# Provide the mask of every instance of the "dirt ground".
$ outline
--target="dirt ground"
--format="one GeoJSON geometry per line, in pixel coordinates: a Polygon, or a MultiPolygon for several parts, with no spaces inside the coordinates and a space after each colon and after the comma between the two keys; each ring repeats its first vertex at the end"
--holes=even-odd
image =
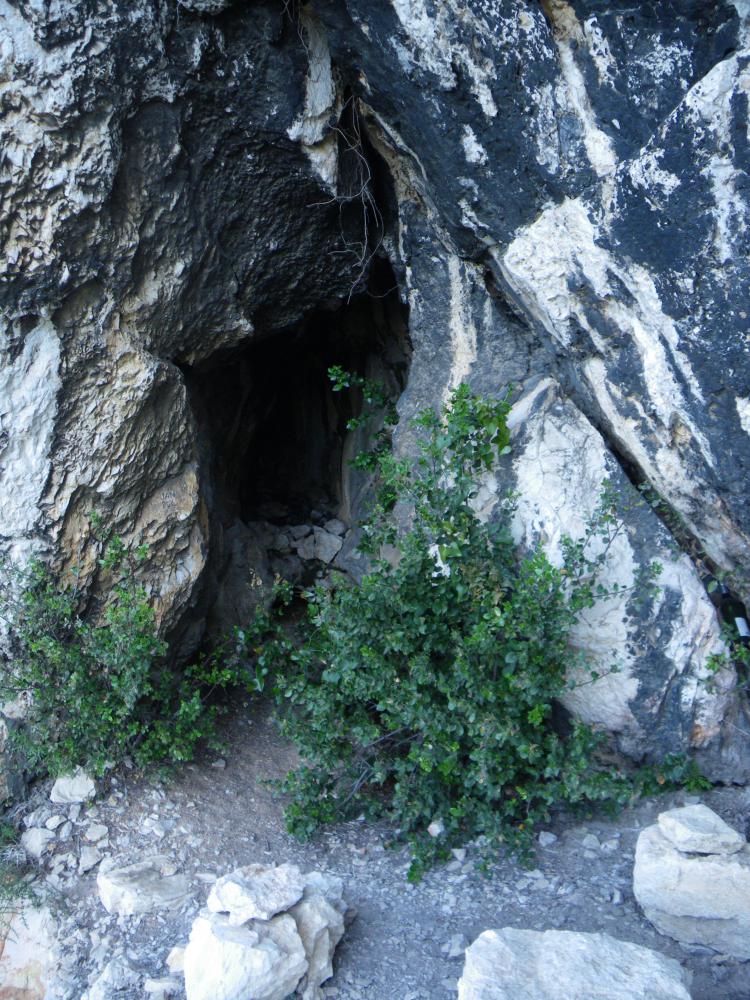
{"type": "MultiPolygon", "coordinates": [[[[62,966],[70,985],[64,996],[78,1000],[97,971],[113,956],[122,953],[145,978],[166,976],[165,959],[172,946],[185,944],[193,918],[204,903],[213,878],[244,864],[294,862],[304,870],[321,869],[343,878],[346,898],[359,913],[336,953],[335,975],[324,990],[334,1000],[447,1000],[455,995],[465,947],[484,929],[502,927],[602,931],[671,956],[693,971],[693,1000],[746,1000],[750,995],[750,966],[701,948],[686,950],[657,932],[644,920],[632,895],[633,852],[638,834],[662,810],[697,798],[681,792],[642,802],[614,818],[560,818],[549,828],[558,840],[538,851],[534,869],[525,869],[513,860],[500,860],[487,876],[476,869],[477,853],[467,844],[466,857],[435,868],[416,887],[407,883],[408,852],[384,848],[390,831],[355,821],[329,830],[311,843],[301,844],[285,832],[281,805],[265,782],[283,775],[294,762],[294,750],[277,734],[267,707],[257,705],[238,711],[227,728],[228,750],[222,759],[211,756],[164,778],[135,779],[121,772],[93,804],[80,812],[67,842],[56,845],[44,866],[58,871],[48,883],[50,898],[61,914],[62,966]],[[123,918],[109,916],[97,898],[96,868],[83,877],[74,872],[88,823],[106,824],[109,840],[102,852],[125,864],[155,853],[168,854],[191,880],[194,896],[180,911],[123,918]]],[[[750,790],[720,789],[699,796],[744,834],[750,817],[750,790]]],[[[48,786],[39,787],[28,808],[47,802],[48,786]]],[[[141,988],[117,996],[144,997],[141,988]]]]}

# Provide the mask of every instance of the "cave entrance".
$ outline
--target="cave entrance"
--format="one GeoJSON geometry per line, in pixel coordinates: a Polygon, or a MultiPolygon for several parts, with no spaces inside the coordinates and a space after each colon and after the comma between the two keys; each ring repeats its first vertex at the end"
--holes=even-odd
{"type": "MultiPolygon", "coordinates": [[[[327,372],[333,364],[382,383],[391,397],[397,399],[405,385],[410,355],[407,312],[399,297],[395,275],[386,260],[373,261],[367,290],[346,302],[337,301],[308,315],[295,327],[217,357],[184,373],[203,436],[203,461],[207,505],[212,523],[212,550],[217,549],[213,591],[235,591],[250,572],[264,576],[262,567],[286,575],[297,551],[278,551],[271,527],[278,538],[289,527],[323,526],[336,518],[344,534],[359,518],[370,477],[352,468],[350,459],[370,444],[378,422],[349,432],[346,422],[361,412],[363,403],[359,390],[334,392],[327,372]]],[[[243,610],[235,606],[234,613],[241,621],[243,610]]],[[[232,611],[219,616],[228,620],[232,611]]]]}

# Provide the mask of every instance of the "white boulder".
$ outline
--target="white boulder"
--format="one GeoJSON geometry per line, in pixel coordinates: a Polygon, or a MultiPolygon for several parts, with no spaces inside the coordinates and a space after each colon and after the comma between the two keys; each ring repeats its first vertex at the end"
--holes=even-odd
{"type": "Polygon", "coordinates": [[[161,908],[178,909],[189,896],[190,888],[187,878],[178,874],[172,874],[174,867],[169,857],[157,855],[140,862],[122,867],[114,867],[98,872],[97,885],[101,901],[108,912],[126,916],[161,908]]]}
{"type": "Polygon", "coordinates": [[[257,863],[239,869],[218,879],[210,891],[207,906],[210,912],[228,914],[228,922],[233,925],[241,925],[252,919],[267,920],[297,903],[302,897],[305,885],[300,871],[295,865],[287,864],[272,868],[257,863]]]}
{"type": "Polygon", "coordinates": [[[458,1000],[582,1000],[690,1000],[689,974],[675,961],[643,947],[615,939],[605,934],[591,934],[552,930],[543,932],[504,928],[483,932],[467,950],[463,973],[458,985],[458,1000]]]}
{"type": "Polygon", "coordinates": [[[94,846],[86,845],[82,847],[79,857],[78,868],[79,874],[85,874],[90,871],[100,863],[103,857],[102,853],[94,846]]]}
{"type": "Polygon", "coordinates": [[[715,841],[722,853],[696,853],[695,843],[706,846],[709,841],[702,833],[690,833],[692,821],[689,814],[684,824],[673,816],[667,822],[667,830],[693,849],[689,852],[680,850],[666,834],[661,821],[642,831],[637,842],[634,870],[634,893],[647,918],[660,931],[685,944],[704,945],[743,960],[750,960],[750,847],[746,844],[732,854],[726,853],[728,840],[733,848],[734,843],[718,823],[712,823],[719,831],[715,841]]]}
{"type": "Polygon", "coordinates": [[[185,985],[187,1000],[283,1000],[296,989],[308,966],[303,946],[294,919],[283,913],[268,921],[252,921],[244,926],[233,925],[226,915],[204,910],[195,921],[185,953],[185,985]]]}
{"type": "Polygon", "coordinates": [[[58,804],[69,804],[82,803],[94,798],[96,794],[96,787],[93,779],[79,767],[73,774],[60,777],[54,782],[50,794],[51,802],[58,804]]]}
{"type": "Polygon", "coordinates": [[[731,827],[712,810],[703,804],[694,804],[660,813],[657,821],[662,834],[682,853],[721,854],[733,854],[742,849],[746,844],[745,838],[731,827]]]}

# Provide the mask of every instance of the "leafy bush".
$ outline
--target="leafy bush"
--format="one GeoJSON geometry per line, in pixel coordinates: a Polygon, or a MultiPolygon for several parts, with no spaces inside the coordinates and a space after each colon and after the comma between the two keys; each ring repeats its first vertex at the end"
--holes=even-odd
{"type": "Polygon", "coordinates": [[[42,768],[55,775],[80,765],[100,775],[108,765],[129,756],[138,764],[188,760],[194,755],[199,741],[215,739],[218,708],[208,697],[235,684],[243,677],[236,662],[220,650],[179,671],[166,661],[167,647],[158,634],[154,611],[145,589],[136,580],[137,567],[147,554],[143,547],[131,553],[117,537],[107,545],[101,567],[113,581],[103,610],[93,621],[78,614],[81,596],[75,586],[58,585],[43,562],[35,562],[22,571],[5,563],[0,581],[0,614],[11,628],[13,658],[0,678],[0,702],[24,695],[29,702],[24,724],[12,733],[12,742],[33,769],[42,768]]]}
{"type": "MultiPolygon", "coordinates": [[[[420,441],[416,463],[398,461],[383,448],[375,453],[382,488],[371,519],[364,529],[362,548],[375,558],[360,586],[344,583],[308,594],[309,619],[297,646],[262,612],[249,639],[261,654],[260,671],[269,675],[283,711],[283,727],[298,747],[305,763],[287,778],[289,830],[306,837],[321,824],[362,812],[394,821],[414,846],[413,876],[451,847],[481,835],[489,849],[504,845],[522,853],[529,851],[535,825],[547,819],[552,805],[624,799],[631,793],[628,780],[597,761],[598,735],[579,722],[569,722],[564,736],[555,719],[555,705],[566,689],[566,674],[572,662],[569,634],[581,611],[609,593],[597,579],[610,541],[620,529],[611,497],[605,497],[583,540],[565,542],[563,568],[555,568],[540,547],[520,558],[511,536],[512,500],[505,503],[498,522],[482,523],[472,506],[481,476],[508,447],[508,400],[487,401],[460,387],[442,413],[424,412],[419,419],[420,441]],[[398,531],[396,513],[411,519],[407,530],[398,531]],[[390,559],[378,557],[390,545],[390,559]]],[[[288,587],[278,593],[281,608],[291,600],[288,587]]]]}

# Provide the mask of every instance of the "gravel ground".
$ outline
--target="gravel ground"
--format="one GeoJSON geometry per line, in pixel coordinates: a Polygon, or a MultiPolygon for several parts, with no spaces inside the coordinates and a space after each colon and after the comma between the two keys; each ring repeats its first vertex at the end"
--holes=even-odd
{"type": "MultiPolygon", "coordinates": [[[[71,986],[66,996],[78,1000],[91,978],[114,955],[123,953],[145,978],[166,976],[165,958],[172,946],[186,943],[190,926],[214,878],[244,864],[294,862],[305,870],[317,868],[339,875],[345,882],[345,896],[359,913],[337,952],[335,975],[324,990],[334,1000],[447,1000],[455,995],[465,947],[483,930],[493,927],[602,931],[674,957],[694,972],[693,1000],[746,1000],[750,995],[750,963],[741,963],[705,949],[685,949],[655,931],[642,917],[632,894],[633,853],[638,833],[663,810],[698,798],[678,793],[642,802],[614,818],[560,819],[548,830],[557,838],[538,852],[533,870],[506,859],[496,864],[488,875],[476,870],[476,853],[467,845],[466,854],[430,872],[417,887],[407,883],[408,852],[385,848],[389,831],[357,821],[339,826],[302,845],[285,832],[281,808],[265,781],[282,775],[295,762],[294,750],[279,737],[264,705],[240,711],[227,728],[228,751],[223,759],[208,758],[164,779],[117,776],[94,804],[83,809],[45,860],[50,898],[60,912],[64,955],[62,967],[71,986]],[[125,864],[155,853],[168,855],[191,880],[194,895],[180,911],[120,919],[107,915],[96,894],[96,868],[83,877],[74,872],[90,823],[107,826],[107,840],[98,845],[102,854],[125,864]]],[[[720,789],[699,797],[745,834],[750,813],[750,790],[720,789]]],[[[39,788],[27,808],[42,807],[37,822],[59,809],[47,802],[48,784],[39,788]]],[[[121,996],[144,997],[141,987],[121,996]]]]}

